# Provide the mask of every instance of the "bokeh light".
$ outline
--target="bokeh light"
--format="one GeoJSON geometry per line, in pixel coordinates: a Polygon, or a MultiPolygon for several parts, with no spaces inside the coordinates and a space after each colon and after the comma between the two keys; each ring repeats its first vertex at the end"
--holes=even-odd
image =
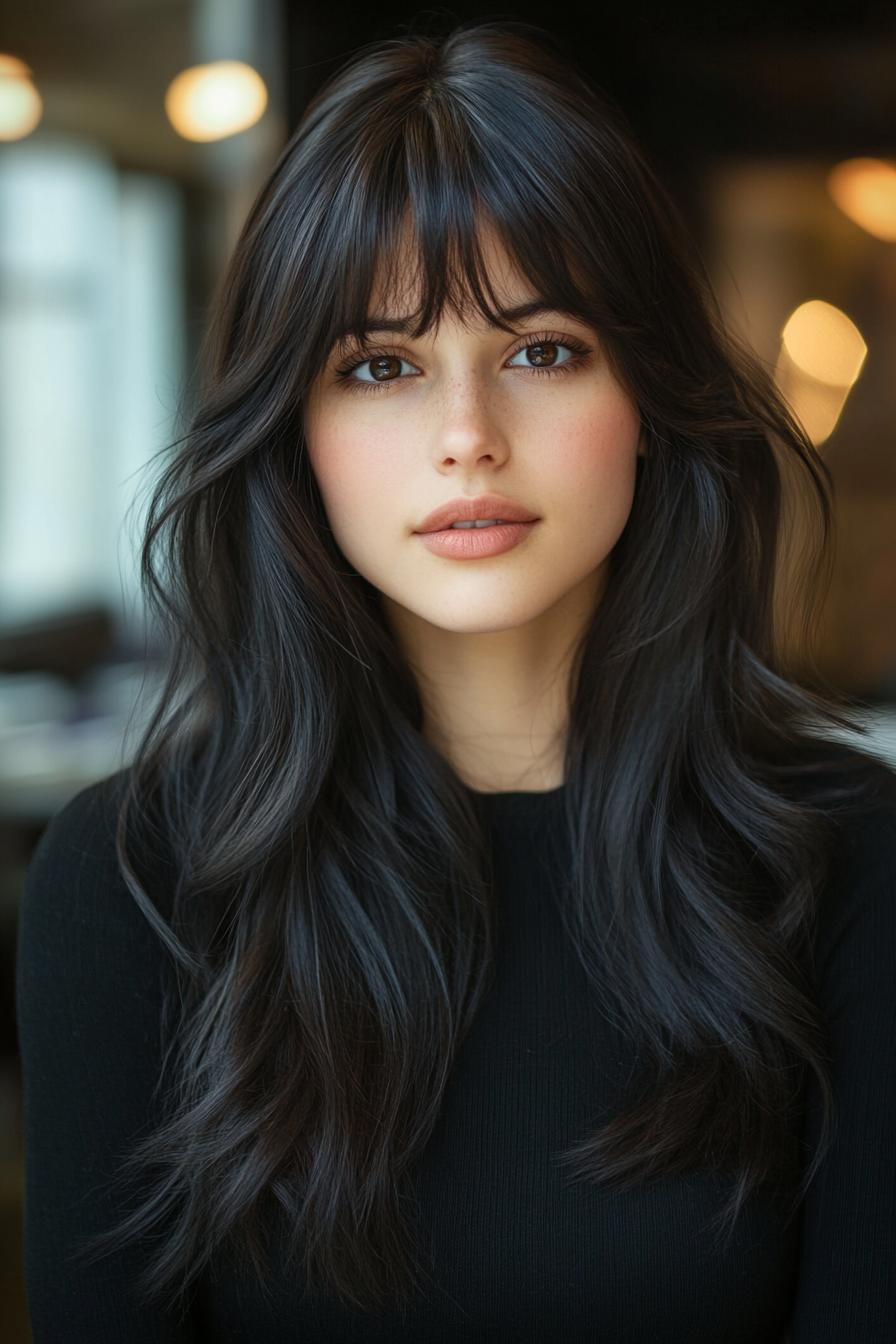
{"type": "Polygon", "coordinates": [[[896,241],[896,164],[885,160],[859,157],[847,160],[837,165],[828,175],[828,189],[837,206],[855,223],[876,238],[890,242],[896,241]]]}
{"type": "Polygon", "coordinates": [[[31,133],[40,122],[43,110],[43,102],[31,78],[31,70],[22,60],[9,54],[0,53],[0,141],[13,141],[22,139],[31,133]]]}
{"type": "Polygon", "coordinates": [[[267,107],[268,95],[264,81],[253,67],[241,61],[225,60],[190,67],[179,74],[168,87],[164,101],[166,113],[175,130],[185,139],[198,142],[209,142],[219,140],[247,129],[259,121],[267,107]]]}

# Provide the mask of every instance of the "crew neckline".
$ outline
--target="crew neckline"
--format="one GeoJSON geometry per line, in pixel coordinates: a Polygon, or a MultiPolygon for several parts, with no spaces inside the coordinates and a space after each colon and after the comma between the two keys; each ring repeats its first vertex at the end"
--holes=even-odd
{"type": "Polygon", "coordinates": [[[492,792],[480,791],[467,786],[469,792],[477,801],[481,801],[486,806],[500,807],[504,805],[520,808],[531,806],[535,806],[539,803],[548,804],[564,799],[566,792],[566,782],[552,789],[536,791],[528,790],[511,790],[492,792]]]}

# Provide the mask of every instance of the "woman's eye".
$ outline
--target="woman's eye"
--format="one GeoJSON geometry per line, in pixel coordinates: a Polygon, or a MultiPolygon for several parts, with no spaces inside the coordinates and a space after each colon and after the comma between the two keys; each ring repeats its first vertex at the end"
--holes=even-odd
{"type": "Polygon", "coordinates": [[[360,378],[356,381],[379,384],[396,380],[401,377],[401,370],[395,366],[405,365],[411,368],[415,367],[410,362],[396,355],[383,354],[368,358],[347,371],[348,374],[356,374],[361,370],[374,370],[374,376],[367,378],[360,378]]]}
{"type": "Polygon", "coordinates": [[[574,353],[569,345],[556,341],[543,340],[525,345],[512,356],[511,363],[521,356],[529,356],[530,351],[536,352],[529,363],[522,365],[529,368],[545,367],[553,367],[569,362],[555,355],[558,350],[566,350],[570,352],[570,358],[574,358],[574,353]]]}

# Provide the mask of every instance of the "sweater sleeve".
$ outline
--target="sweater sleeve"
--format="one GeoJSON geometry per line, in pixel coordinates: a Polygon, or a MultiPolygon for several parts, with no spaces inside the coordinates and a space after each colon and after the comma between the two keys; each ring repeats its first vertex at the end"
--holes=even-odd
{"type": "MultiPolygon", "coordinates": [[[[834,878],[822,903],[817,942],[817,979],[820,1005],[828,1026],[835,1107],[835,1138],[801,1209],[799,1277],[791,1326],[791,1344],[842,1344],[853,1340],[868,1344],[891,1344],[896,1338],[896,804],[891,797],[845,825],[834,878]]],[[[820,1133],[820,1099],[814,1074],[809,1074],[805,1135],[813,1153],[820,1133]]]]}
{"type": "Polygon", "coordinates": [[[115,801],[121,772],[81,791],[57,813],[43,833],[27,869],[18,930],[16,973],[17,1028],[22,1069],[25,1163],[24,1262],[27,1300],[35,1344],[189,1344],[199,1337],[189,1316],[140,1303],[135,1280],[147,1254],[137,1241],[89,1263],[75,1258],[81,1242],[108,1228],[132,1207],[127,1187],[110,1181],[116,1161],[133,1142],[158,1123],[151,1095],[161,1064],[162,948],[119,874],[114,851],[115,801]]]}

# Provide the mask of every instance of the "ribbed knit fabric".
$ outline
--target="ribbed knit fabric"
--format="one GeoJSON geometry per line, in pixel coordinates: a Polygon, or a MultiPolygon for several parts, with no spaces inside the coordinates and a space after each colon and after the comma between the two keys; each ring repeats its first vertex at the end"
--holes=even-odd
{"type": "MultiPolygon", "coordinates": [[[[726,1249],[714,1246],[709,1224],[729,1189],[700,1172],[622,1193],[571,1182],[552,1159],[614,1112],[633,1067],[631,1052],[599,1010],[559,918],[554,896],[565,861],[560,829],[564,792],[479,794],[492,832],[501,919],[494,981],[455,1064],[443,1110],[416,1178],[423,1233],[432,1249],[435,1283],[427,1300],[411,1311],[364,1314],[308,1296],[276,1266],[265,1296],[248,1273],[217,1262],[198,1284],[189,1321],[147,1311],[134,1298],[134,1278],[147,1249],[132,1246],[87,1268],[68,1259],[83,1238],[109,1225],[122,1210],[103,1189],[115,1156],[158,1119],[150,1096],[158,1074],[162,950],[117,872],[113,840],[115,787],[122,772],[79,793],[50,823],[29,866],[19,930],[16,1001],[25,1091],[26,1191],[24,1246],[28,1297],[35,1344],[168,1344],[177,1340],[249,1344],[446,1344],[450,1341],[590,1341],[597,1344],[889,1344],[896,1342],[896,804],[891,800],[846,823],[837,874],[824,893],[818,931],[820,1002],[831,1030],[839,1137],[799,1217],[787,1225],[771,1197],[751,1198],[726,1249]]],[[[814,1147],[819,1099],[810,1074],[800,1132],[814,1147]]]]}

